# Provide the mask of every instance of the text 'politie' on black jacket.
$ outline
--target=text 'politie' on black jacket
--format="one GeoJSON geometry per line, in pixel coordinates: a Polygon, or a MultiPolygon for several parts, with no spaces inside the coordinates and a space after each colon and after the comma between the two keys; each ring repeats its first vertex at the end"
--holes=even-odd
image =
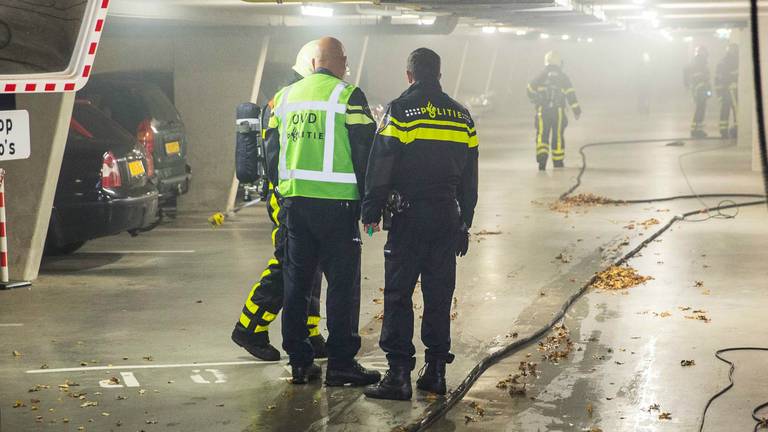
{"type": "Polygon", "coordinates": [[[366,194],[363,203],[363,223],[379,222],[390,192],[396,190],[408,201],[444,199],[456,199],[460,206],[462,221],[471,227],[478,195],[478,141],[474,123],[469,113],[466,109],[443,92],[438,81],[415,83],[398,98],[391,103],[376,135],[369,159],[366,181],[366,194]]]}

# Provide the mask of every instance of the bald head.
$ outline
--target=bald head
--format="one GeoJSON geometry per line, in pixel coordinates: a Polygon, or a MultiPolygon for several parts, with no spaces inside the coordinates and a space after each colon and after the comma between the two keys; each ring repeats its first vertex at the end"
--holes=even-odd
{"type": "Polygon", "coordinates": [[[338,39],[331,37],[322,37],[317,42],[317,48],[312,62],[315,69],[324,68],[330,71],[337,78],[342,79],[346,74],[346,69],[347,61],[343,44],[338,39]]]}

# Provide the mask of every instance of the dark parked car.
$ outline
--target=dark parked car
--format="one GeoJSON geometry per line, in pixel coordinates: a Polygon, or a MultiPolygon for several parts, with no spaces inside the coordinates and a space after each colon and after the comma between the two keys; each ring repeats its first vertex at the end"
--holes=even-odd
{"type": "Polygon", "coordinates": [[[116,76],[102,76],[96,75],[89,80],[86,87],[78,93],[78,97],[89,100],[109,117],[135,136],[148,156],[147,174],[151,177],[156,176],[160,195],[161,207],[175,207],[178,196],[184,194],[189,190],[191,171],[187,163],[187,139],[184,125],[177,110],[159,86],[146,81],[116,76]]]}
{"type": "Polygon", "coordinates": [[[46,254],[60,254],[71,253],[80,247],[88,240],[127,231],[133,233],[153,226],[157,221],[159,195],[156,186],[147,174],[147,159],[139,148],[135,138],[87,101],[77,101],[74,106],[66,147],[58,181],[46,245],[46,254]]]}

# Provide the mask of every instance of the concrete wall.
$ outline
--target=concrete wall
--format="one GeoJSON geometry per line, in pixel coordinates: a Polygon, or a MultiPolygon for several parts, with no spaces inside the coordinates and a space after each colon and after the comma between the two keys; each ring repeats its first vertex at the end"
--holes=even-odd
{"type": "Polygon", "coordinates": [[[66,94],[17,94],[17,109],[29,111],[31,143],[31,157],[26,160],[7,161],[1,165],[7,170],[6,183],[6,197],[8,232],[10,277],[16,280],[32,280],[37,278],[62,159],[67,137],[74,98],[74,93],[66,94]]]}

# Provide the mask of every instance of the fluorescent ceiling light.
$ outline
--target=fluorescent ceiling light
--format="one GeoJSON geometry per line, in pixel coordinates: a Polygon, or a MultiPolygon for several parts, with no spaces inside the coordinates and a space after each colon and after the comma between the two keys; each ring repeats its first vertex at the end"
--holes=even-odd
{"type": "Polygon", "coordinates": [[[673,41],[674,39],[669,30],[664,29],[659,31],[662,37],[669,41],[673,41]]]}
{"type": "Polygon", "coordinates": [[[599,7],[604,11],[622,11],[637,10],[641,10],[642,6],[637,5],[621,4],[612,4],[608,5],[604,5],[599,7]]]}
{"type": "Polygon", "coordinates": [[[561,36],[561,40],[562,40],[566,41],[570,39],[570,36],[566,34],[565,34],[561,36]]]}
{"type": "Polygon", "coordinates": [[[436,21],[437,16],[423,16],[418,19],[418,24],[421,25],[433,25],[436,21]]]}
{"type": "Polygon", "coordinates": [[[729,39],[731,35],[731,29],[727,28],[718,28],[715,33],[718,38],[723,39],[729,39]]]}
{"type": "Polygon", "coordinates": [[[310,6],[301,6],[302,15],[308,16],[321,17],[332,17],[334,13],[333,9],[328,7],[310,6]]]}
{"type": "MultiPolygon", "coordinates": [[[[657,7],[661,9],[741,9],[749,7],[749,2],[735,1],[733,2],[686,2],[664,3],[658,4],[657,7]]],[[[758,6],[768,6],[768,2],[762,1],[758,2],[758,6]]]]}
{"type": "Polygon", "coordinates": [[[587,42],[590,43],[591,43],[595,40],[594,39],[590,37],[591,38],[587,38],[587,42]]]}
{"type": "Polygon", "coordinates": [[[527,31],[525,30],[517,30],[515,34],[518,36],[523,36],[527,35],[527,31]]]}
{"type": "Polygon", "coordinates": [[[691,36],[687,36],[683,38],[683,41],[686,42],[691,42],[693,41],[693,37],[691,36]]]}
{"type": "Polygon", "coordinates": [[[497,29],[497,27],[493,26],[483,26],[482,28],[482,32],[487,34],[491,34],[496,33],[497,29]]]}
{"type": "Polygon", "coordinates": [[[744,18],[748,16],[748,13],[744,12],[744,13],[708,13],[694,14],[671,14],[662,16],[663,19],[708,19],[731,18],[744,18]]]}
{"type": "Polygon", "coordinates": [[[546,33],[542,33],[539,35],[540,39],[549,39],[550,37],[550,35],[546,33]]]}

